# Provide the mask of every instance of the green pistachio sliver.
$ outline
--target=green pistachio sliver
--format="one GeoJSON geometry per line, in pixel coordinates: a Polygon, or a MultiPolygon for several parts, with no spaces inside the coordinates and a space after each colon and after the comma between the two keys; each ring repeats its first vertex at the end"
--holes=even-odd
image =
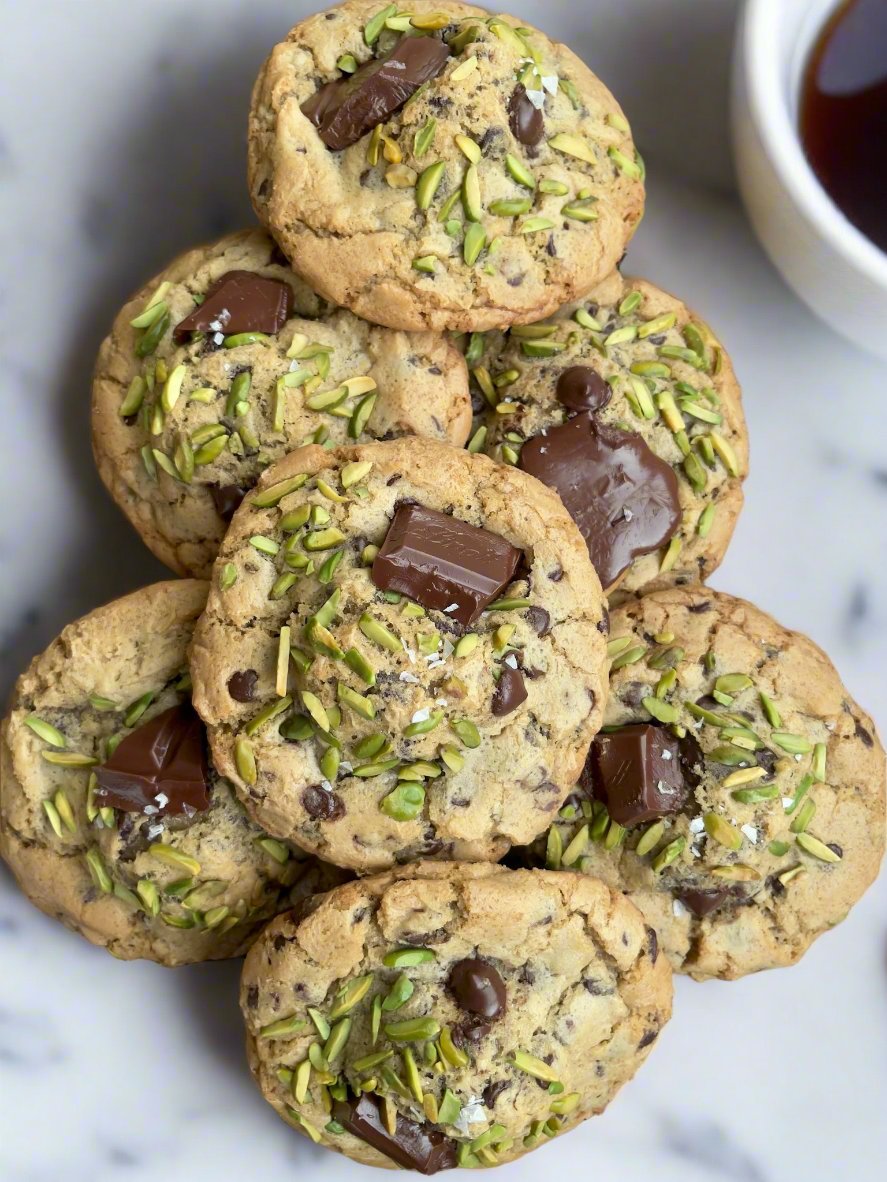
{"type": "Polygon", "coordinates": [[[775,784],[754,787],[737,789],[731,793],[732,798],[740,803],[747,804],[759,803],[776,798],[780,793],[779,786],[775,784]]]}
{"type": "Polygon", "coordinates": [[[532,190],[536,189],[536,181],[534,176],[518,158],[511,154],[507,154],[505,158],[506,169],[510,177],[518,184],[532,190]]]}
{"type": "Polygon", "coordinates": [[[414,985],[404,974],[400,974],[381,1003],[382,1010],[387,1013],[395,1011],[407,1002],[414,992],[414,985]]]}
{"type": "Polygon", "coordinates": [[[407,1084],[413,1096],[420,1105],[423,1101],[423,1091],[420,1077],[413,1052],[408,1046],[401,1050],[401,1055],[404,1067],[404,1073],[407,1084]]]}
{"type": "Polygon", "coordinates": [[[463,243],[463,258],[466,265],[473,266],[477,261],[487,242],[485,231],[479,222],[473,222],[468,226],[463,243]]]}
{"type": "Polygon", "coordinates": [[[510,597],[506,597],[494,601],[489,604],[485,610],[486,612],[519,610],[531,606],[532,600],[528,598],[510,597]]]}
{"type": "Polygon", "coordinates": [[[433,1017],[412,1018],[398,1022],[383,1024],[383,1030],[386,1036],[393,1041],[423,1041],[437,1037],[441,1029],[440,1023],[433,1017]]]}
{"type": "Polygon", "coordinates": [[[753,686],[753,682],[751,678],[745,674],[741,673],[729,673],[718,677],[715,682],[715,689],[723,693],[730,694],[735,694],[753,686]]]}
{"type": "Polygon", "coordinates": [[[814,800],[808,796],[804,801],[794,817],[790,825],[790,829],[792,833],[799,834],[803,833],[808,827],[815,815],[816,811],[816,805],[814,800]]]}
{"type": "Polygon", "coordinates": [[[481,740],[480,734],[476,725],[470,719],[457,719],[450,722],[450,727],[460,740],[465,747],[472,748],[476,748],[480,746],[481,740]]]}
{"type": "Polygon", "coordinates": [[[123,719],[125,727],[132,727],[144,714],[147,709],[154,700],[156,695],[153,691],[149,691],[136,700],[128,707],[123,719]]]}
{"type": "Polygon", "coordinates": [[[421,210],[426,211],[430,208],[445,173],[446,165],[444,161],[437,161],[426,167],[420,174],[417,181],[415,191],[417,207],[421,210]]]}
{"type": "Polygon", "coordinates": [[[821,861],[834,864],[842,861],[842,856],[821,840],[809,833],[805,832],[797,834],[796,844],[805,852],[821,861]]]}
{"type": "Polygon", "coordinates": [[[257,768],[253,746],[246,737],[236,739],[234,747],[235,766],[240,777],[248,785],[254,785],[257,780],[257,768]]]}
{"type": "Polygon", "coordinates": [[[147,852],[157,859],[177,869],[183,869],[193,876],[199,875],[201,871],[201,865],[196,859],[169,845],[165,845],[161,841],[150,844],[147,852]]]}
{"type": "Polygon", "coordinates": [[[383,957],[383,966],[390,968],[409,968],[437,960],[436,954],[432,949],[420,947],[407,947],[392,950],[383,957]]]}
{"type": "Polygon", "coordinates": [[[254,344],[269,342],[271,338],[268,334],[256,331],[249,331],[225,336],[223,343],[224,349],[231,349],[254,344]]]}
{"type": "Polygon", "coordinates": [[[288,861],[290,856],[290,852],[284,844],[276,839],[270,837],[256,838],[256,845],[264,851],[269,856],[280,865],[285,865],[288,861]]]}
{"type": "Polygon", "coordinates": [[[540,1059],[522,1050],[515,1050],[512,1061],[516,1067],[537,1079],[549,1083],[558,1082],[558,1077],[554,1068],[540,1059]]]}
{"type": "Polygon", "coordinates": [[[737,852],[742,847],[742,833],[717,813],[709,813],[704,816],[704,824],[706,833],[714,840],[726,848],[737,852]]]}
{"type": "Polygon", "coordinates": [[[57,837],[62,838],[63,834],[62,822],[57,809],[53,801],[48,799],[42,801],[42,806],[50,824],[57,837]]]}
{"type": "Polygon", "coordinates": [[[195,467],[207,466],[215,461],[227,447],[228,435],[223,432],[193,452],[193,462],[195,467]]]}
{"type": "Polygon", "coordinates": [[[575,865],[586,852],[590,842],[589,826],[587,824],[580,827],[564,850],[561,859],[561,865],[567,867],[575,865]]]}
{"type": "Polygon", "coordinates": [[[359,401],[350,419],[348,433],[350,438],[357,439],[366,428],[377,400],[378,394],[374,392],[366,395],[359,401]]]}
{"type": "Polygon", "coordinates": [[[684,849],[686,845],[686,839],[682,836],[673,840],[660,851],[653,860],[652,865],[653,872],[659,873],[669,865],[674,862],[684,849]]]}
{"type": "Polygon", "coordinates": [[[826,769],[827,745],[823,742],[817,742],[814,746],[811,771],[815,781],[820,783],[824,783],[826,778],[826,769]]]}
{"type": "Polygon", "coordinates": [[[328,1064],[332,1064],[344,1049],[350,1035],[352,1024],[351,1018],[344,1017],[331,1028],[329,1037],[326,1041],[323,1050],[323,1057],[328,1064]]]}
{"type": "Polygon", "coordinates": [[[323,731],[330,731],[331,727],[328,713],[319,698],[313,693],[309,691],[303,690],[301,696],[303,706],[310,716],[323,731]]]}
{"type": "Polygon", "coordinates": [[[361,778],[369,778],[378,776],[386,773],[397,767],[400,761],[396,758],[385,760],[359,765],[353,768],[352,775],[361,778]]]}
{"type": "Polygon", "coordinates": [[[101,852],[97,848],[93,847],[86,852],[85,857],[87,868],[94,884],[102,893],[109,894],[113,892],[113,883],[105,865],[101,852]]]}
{"type": "Polygon", "coordinates": [[[772,742],[789,754],[796,755],[810,753],[813,749],[813,744],[804,737],[787,732],[774,731],[770,734],[772,742]]]}
{"type": "Polygon", "coordinates": [[[474,633],[465,633],[456,643],[453,654],[456,658],[461,659],[467,657],[476,649],[480,642],[480,637],[474,633]]]}
{"type": "Polygon", "coordinates": [[[561,868],[563,853],[563,839],[560,830],[557,826],[552,826],[549,830],[546,843],[546,854],[545,865],[548,870],[557,870],[561,868]]]}
{"type": "Polygon", "coordinates": [[[75,752],[41,750],[41,756],[46,762],[59,766],[73,768],[85,768],[95,766],[100,762],[98,758],[75,752]]]}
{"type": "Polygon", "coordinates": [[[77,827],[76,820],[69,800],[63,788],[58,788],[53,797],[53,804],[56,812],[62,823],[67,830],[72,833],[76,833],[77,827]]]}
{"type": "Polygon", "coordinates": [[[376,682],[375,672],[372,666],[358,649],[353,647],[345,652],[344,659],[347,666],[368,686],[374,686],[376,682]]]}
{"type": "Polygon", "coordinates": [[[457,1096],[448,1088],[446,1088],[438,1110],[438,1123],[442,1125],[453,1125],[458,1121],[462,1106],[457,1096]]]}
{"type": "Polygon", "coordinates": [[[289,1016],[275,1021],[260,1028],[259,1033],[260,1037],[281,1039],[290,1037],[306,1026],[306,1021],[293,1014],[289,1016]]]}
{"type": "Polygon", "coordinates": [[[286,695],[270,703],[255,715],[244,727],[244,734],[252,738],[261,728],[287,710],[292,704],[292,695],[286,695]]]}
{"type": "Polygon", "coordinates": [[[536,217],[528,218],[521,222],[517,228],[518,233],[523,234],[529,234],[549,230],[554,228],[555,224],[551,219],[537,215],[536,217]]]}
{"type": "Polygon", "coordinates": [[[615,672],[628,665],[635,663],[643,658],[647,651],[646,647],[638,646],[633,646],[617,655],[610,664],[611,672],[615,672]]]}
{"type": "Polygon", "coordinates": [[[440,1032],[439,1045],[441,1055],[443,1059],[449,1066],[457,1068],[468,1066],[469,1061],[468,1055],[461,1048],[456,1046],[449,1026],[444,1026],[440,1032]]]}
{"type": "Polygon", "coordinates": [[[159,305],[163,310],[144,331],[135,348],[136,356],[143,359],[153,354],[170,325],[171,320],[169,311],[166,305],[163,303],[159,305]]]}
{"type": "Polygon", "coordinates": [[[491,202],[488,207],[490,213],[498,217],[514,217],[529,212],[532,207],[533,199],[530,197],[524,198],[502,199],[491,202]]]}
{"type": "MultiPolygon", "coordinates": [[[[375,719],[375,706],[372,699],[358,693],[342,682],[337,682],[337,701],[346,706],[361,717],[370,720],[375,719]]],[[[329,730],[328,726],[321,729],[329,730]]]]}
{"type": "Polygon", "coordinates": [[[586,223],[598,220],[599,214],[596,208],[596,198],[590,198],[585,200],[569,202],[563,205],[560,212],[564,217],[586,223]]]}
{"type": "Polygon", "coordinates": [[[425,800],[425,788],[419,783],[408,781],[404,781],[390,793],[382,799],[379,806],[381,811],[395,821],[404,822],[413,820],[420,815],[423,809],[425,800]]]}
{"type": "Polygon", "coordinates": [[[768,852],[775,857],[782,857],[789,851],[790,847],[788,842],[777,840],[773,840],[768,845],[768,852]]]}
{"type": "Polygon", "coordinates": [[[635,849],[635,852],[640,858],[651,852],[659,842],[664,834],[665,826],[661,819],[650,824],[642,835],[635,849]]]}
{"type": "Polygon", "coordinates": [[[405,738],[409,738],[428,733],[436,728],[442,721],[444,716],[443,711],[432,711],[428,717],[411,723],[404,728],[403,735],[405,738]]]}
{"type": "Polygon", "coordinates": [[[465,762],[464,756],[453,746],[447,745],[440,748],[440,757],[442,761],[451,772],[458,773],[463,769],[465,762]]]}
{"type": "Polygon", "coordinates": [[[466,217],[472,222],[480,222],[483,216],[483,208],[478,169],[475,164],[470,164],[464,175],[461,190],[462,202],[466,217]]]}
{"type": "Polygon", "coordinates": [[[704,538],[708,536],[711,530],[713,524],[716,511],[716,507],[714,503],[710,503],[703,510],[698,519],[697,524],[697,532],[700,537],[704,538]]]}
{"type": "Polygon", "coordinates": [[[677,707],[663,701],[656,697],[645,697],[642,701],[643,706],[651,716],[664,723],[672,723],[677,722],[680,716],[680,712],[677,707]]]}
{"type": "Polygon", "coordinates": [[[277,506],[284,497],[301,488],[307,481],[308,477],[306,473],[302,473],[283,481],[278,482],[263,489],[252,496],[250,503],[255,508],[265,508],[277,506]]]}
{"type": "Polygon", "coordinates": [[[34,714],[30,714],[23,721],[39,738],[53,746],[64,749],[67,745],[67,741],[64,735],[56,728],[34,714]]]}
{"type": "Polygon", "coordinates": [[[676,564],[682,547],[682,542],[680,537],[673,537],[664,552],[660,563],[659,570],[663,573],[672,570],[676,564]]]}
{"type": "Polygon", "coordinates": [[[777,728],[781,727],[782,723],[781,715],[772,699],[762,691],[759,691],[759,696],[763,712],[767,720],[773,728],[777,728]]]}
{"type": "Polygon", "coordinates": [[[549,146],[557,151],[574,158],[593,165],[598,163],[592,146],[588,141],[577,136],[565,133],[559,133],[548,140],[549,146]]]}

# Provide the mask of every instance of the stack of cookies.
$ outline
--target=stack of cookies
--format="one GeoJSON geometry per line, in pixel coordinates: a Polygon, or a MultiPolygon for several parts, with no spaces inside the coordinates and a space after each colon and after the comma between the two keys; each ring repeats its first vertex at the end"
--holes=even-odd
{"type": "Polygon", "coordinates": [[[884,755],[871,721],[850,698],[824,653],[750,604],[703,586],[726,552],[741,505],[748,450],[739,388],[723,344],[680,300],[617,269],[644,207],[644,169],[617,101],[572,52],[512,18],[446,0],[379,7],[379,0],[353,0],[299,23],[262,66],[250,110],[249,186],[260,225],[179,257],[124,307],[99,353],[93,396],[94,454],[105,485],[153,552],[181,578],[140,590],[70,625],[19,679],[0,744],[0,850],[34,903],[115,955],[172,965],[246,954],[241,998],[251,1070],[270,1105],[303,1135],[361,1162],[421,1171],[507,1163],[601,1111],[648,1054],[671,1011],[672,971],[724,979],[795,962],[819,934],[839,922],[875,877],[884,847],[884,755]]]}

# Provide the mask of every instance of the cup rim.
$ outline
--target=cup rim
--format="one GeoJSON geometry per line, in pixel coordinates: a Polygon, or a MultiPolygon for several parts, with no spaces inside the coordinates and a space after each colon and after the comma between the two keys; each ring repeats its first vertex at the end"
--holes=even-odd
{"type": "Polygon", "coordinates": [[[887,256],[855,226],[829,196],[805,156],[798,131],[791,117],[783,87],[784,63],[780,51],[779,21],[784,8],[773,0],[746,0],[742,33],[743,66],[750,109],[771,162],[796,205],[840,254],[877,284],[887,289],[887,256]]]}

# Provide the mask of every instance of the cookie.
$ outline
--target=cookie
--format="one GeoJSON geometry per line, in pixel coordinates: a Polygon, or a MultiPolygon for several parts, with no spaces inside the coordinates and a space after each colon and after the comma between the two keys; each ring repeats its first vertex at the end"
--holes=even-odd
{"type": "Polygon", "coordinates": [[[645,1059],[671,1012],[672,982],[668,964],[639,911],[619,893],[588,877],[480,865],[423,863],[346,885],[324,897],[309,916],[279,915],[253,946],[244,964],[241,995],[250,1065],[262,1094],[284,1119],[315,1141],[367,1165],[408,1168],[427,1175],[458,1166],[490,1166],[506,1163],[600,1112],[645,1059]]]}
{"type": "Polygon", "coordinates": [[[67,627],[19,679],[0,736],[0,851],[27,896],[43,911],[122,959],[144,958],[172,965],[240,955],[265,920],[309,895],[342,883],[344,874],[271,838],[247,817],[229,785],[207,760],[204,730],[189,701],[187,647],[207,594],[207,584],[189,580],[156,584],[102,607],[67,627]]]}
{"type": "Polygon", "coordinates": [[[196,630],[192,661],[196,708],[207,724],[216,764],[235,784],[248,810],[265,829],[341,866],[367,871],[434,854],[471,861],[499,858],[509,847],[543,831],[570,789],[602,717],[606,679],[606,617],[599,585],[580,535],[553,493],[527,475],[426,439],[327,450],[302,448],[268,471],[234,518],[215,567],[207,611],[196,630]],[[248,703],[232,692],[232,680],[255,675],[255,692],[248,703]]]}
{"type": "Polygon", "coordinates": [[[605,729],[594,741],[578,795],[571,799],[548,839],[549,864],[583,870],[625,890],[655,928],[674,969],[698,978],[731,978],[796,962],[816,937],[841,921],[877,875],[885,843],[885,758],[871,719],[850,699],[829,659],[808,638],[786,629],[751,604],[708,589],[662,591],[620,608],[612,615],[613,675],[605,729]]]}
{"type": "Polygon", "coordinates": [[[297,24],[266,60],[254,88],[249,127],[249,182],[254,208],[299,272],[316,290],[368,320],[404,329],[480,330],[537,320],[588,291],[615,267],[643,213],[643,166],[618,103],[600,81],[568,48],[512,18],[449,0],[417,0],[405,11],[370,0],[352,0],[297,24]]]}
{"type": "Polygon", "coordinates": [[[473,335],[467,349],[482,408],[471,444],[503,462],[519,466],[555,488],[581,528],[603,587],[625,593],[703,581],[720,565],[743,503],[742,484],[748,468],[748,443],[740,390],[729,357],[711,330],[680,301],[643,280],[625,278],[616,271],[579,304],[562,309],[548,322],[515,328],[507,334],[473,335]]]}
{"type": "Polygon", "coordinates": [[[324,304],[291,270],[264,231],[239,232],[181,256],[125,305],[99,352],[93,391],[93,440],[97,465],[108,490],[156,556],[178,574],[207,577],[232,512],[266,467],[297,445],[422,434],[461,445],[468,436],[471,415],[465,363],[454,345],[434,333],[405,334],[367,325],[347,312],[324,304]]]}

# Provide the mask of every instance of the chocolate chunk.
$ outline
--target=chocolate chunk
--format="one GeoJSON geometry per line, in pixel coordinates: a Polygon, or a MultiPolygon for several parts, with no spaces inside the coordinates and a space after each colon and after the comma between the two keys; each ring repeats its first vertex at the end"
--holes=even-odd
{"type": "Polygon", "coordinates": [[[255,690],[258,680],[258,674],[256,670],[248,669],[233,673],[226,684],[230,696],[235,700],[242,703],[248,703],[254,700],[255,690]]]}
{"type": "Polygon", "coordinates": [[[491,1021],[500,1018],[506,1010],[506,992],[504,982],[495,967],[487,961],[476,958],[467,958],[457,962],[450,971],[448,985],[459,1007],[466,1012],[491,1021]]]}
{"type": "Polygon", "coordinates": [[[334,1102],[332,1117],[349,1132],[377,1150],[405,1169],[412,1169],[426,1176],[455,1167],[457,1163],[455,1143],[433,1126],[410,1121],[398,1113],[393,1136],[388,1130],[382,1118],[376,1098],[365,1093],[360,1098],[334,1102]]]}
{"type": "Polygon", "coordinates": [[[278,333],[291,314],[293,303],[293,291],[288,283],[263,277],[251,271],[233,270],[224,274],[207,290],[203,302],[177,325],[173,333],[175,341],[181,343],[193,332],[221,332],[227,335],[246,332],[278,333]]]}
{"type": "Polygon", "coordinates": [[[249,490],[245,486],[234,484],[222,486],[216,485],[210,485],[210,491],[216,511],[225,523],[229,523],[249,490]]]}
{"type": "Polygon", "coordinates": [[[586,366],[574,366],[562,372],[557,383],[556,392],[558,400],[569,410],[576,412],[595,412],[607,405],[612,395],[612,388],[593,368],[586,366]]]}
{"type": "Polygon", "coordinates": [[[648,926],[647,928],[649,953],[652,963],[655,964],[657,960],[659,948],[658,941],[658,937],[656,932],[653,928],[648,926]]]}
{"type": "Polygon", "coordinates": [[[869,731],[865,728],[859,720],[854,718],[856,736],[860,738],[864,745],[869,748],[873,748],[874,742],[872,736],[869,731]]]}
{"type": "Polygon", "coordinates": [[[491,710],[494,716],[499,717],[505,716],[513,711],[523,702],[527,699],[527,692],[523,676],[520,670],[504,663],[501,668],[501,673],[494,692],[491,705],[491,710]]]}
{"type": "Polygon", "coordinates": [[[535,107],[522,84],[518,84],[513,93],[508,105],[509,125],[514,136],[522,144],[532,146],[539,144],[544,134],[544,120],[542,111],[535,107]]]}
{"type": "Polygon", "coordinates": [[[731,892],[728,888],[718,889],[682,888],[673,892],[675,897],[689,910],[698,917],[704,917],[718,908],[731,898],[731,892]]]}
{"type": "Polygon", "coordinates": [[[547,610],[536,606],[532,606],[526,610],[526,619],[535,632],[540,636],[545,636],[549,633],[550,627],[550,615],[547,610]]]}
{"type": "Polygon", "coordinates": [[[326,790],[319,786],[315,785],[306,788],[302,793],[301,800],[303,806],[310,817],[315,820],[334,821],[341,819],[346,811],[344,803],[339,795],[331,791],[326,790]]]}
{"type": "Polygon", "coordinates": [[[599,734],[593,742],[583,773],[583,785],[594,798],[604,801],[612,818],[625,827],[680,812],[691,786],[686,783],[677,739],[663,728],[647,724],[631,724],[613,732],[599,734]]]}
{"type": "Polygon", "coordinates": [[[382,547],[373,564],[372,580],[379,589],[402,593],[425,607],[443,611],[462,626],[470,625],[511,581],[521,559],[521,552],[499,535],[421,505],[404,502],[398,506],[382,547]]]}
{"type": "Polygon", "coordinates": [[[590,414],[583,413],[522,445],[519,466],[555,489],[575,520],[588,546],[589,554],[604,588],[609,588],[637,556],[656,550],[671,538],[681,523],[681,514],[678,480],[670,465],[657,457],[638,434],[597,423],[590,414]]]}
{"type": "Polygon", "coordinates": [[[637,1050],[643,1049],[653,1043],[658,1037],[660,1031],[651,1029],[646,1031],[641,1038],[638,1044],[637,1050]]]}
{"type": "Polygon", "coordinates": [[[442,41],[433,37],[413,37],[404,35],[386,57],[373,60],[360,67],[353,75],[325,85],[302,105],[301,110],[317,129],[321,139],[328,148],[337,151],[356,143],[369,131],[399,110],[419,87],[440,73],[450,56],[449,47],[442,41]]]}
{"type": "Polygon", "coordinates": [[[206,810],[209,804],[208,764],[203,723],[189,704],[182,704],[159,714],[124,738],[109,759],[95,770],[97,782],[95,797],[99,806],[109,806],[128,812],[142,813],[149,809],[152,815],[182,815],[206,810]]]}
{"type": "Polygon", "coordinates": [[[499,1097],[511,1087],[511,1081],[503,1080],[496,1080],[487,1084],[482,1093],[482,1098],[484,1105],[488,1110],[492,1111],[499,1097]]]}
{"type": "Polygon", "coordinates": [[[489,1024],[468,1020],[453,1026],[453,1039],[457,1046],[463,1048],[467,1045],[472,1047],[483,1041],[489,1034],[492,1028],[489,1024]]]}

